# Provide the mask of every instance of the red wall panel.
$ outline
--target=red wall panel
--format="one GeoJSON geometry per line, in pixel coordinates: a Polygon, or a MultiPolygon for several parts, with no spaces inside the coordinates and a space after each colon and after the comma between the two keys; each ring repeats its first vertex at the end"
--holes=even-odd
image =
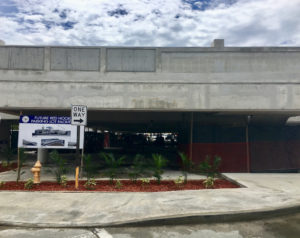
{"type": "MultiPolygon", "coordinates": [[[[214,156],[217,155],[221,157],[222,161],[220,169],[220,172],[247,172],[247,160],[246,143],[242,142],[240,143],[193,143],[193,157],[192,159],[196,164],[199,163],[205,159],[206,155],[214,156]]],[[[189,152],[189,145],[181,145],[179,148],[187,153],[189,152]]]]}
{"type": "Polygon", "coordinates": [[[250,143],[251,165],[252,171],[267,171],[277,170],[300,169],[300,141],[258,141],[250,143]]]}

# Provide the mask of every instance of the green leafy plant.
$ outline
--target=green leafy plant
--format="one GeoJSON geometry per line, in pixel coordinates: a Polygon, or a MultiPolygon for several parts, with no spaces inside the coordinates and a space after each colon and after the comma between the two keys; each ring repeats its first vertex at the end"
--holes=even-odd
{"type": "Polygon", "coordinates": [[[24,184],[24,188],[28,190],[32,189],[34,185],[34,183],[33,179],[29,178],[31,179],[28,179],[26,183],[24,184]]]}
{"type": "Polygon", "coordinates": [[[214,157],[213,161],[211,161],[211,157],[207,155],[204,161],[199,164],[199,168],[200,172],[204,174],[208,177],[214,177],[219,174],[219,169],[221,162],[221,157],[217,156],[214,157]]]}
{"type": "Polygon", "coordinates": [[[214,178],[212,177],[207,177],[203,182],[203,183],[206,189],[207,188],[213,188],[214,186],[214,178]]]}
{"type": "Polygon", "coordinates": [[[5,184],[5,182],[4,181],[0,181],[0,188],[3,188],[5,184]]]}
{"type": "Polygon", "coordinates": [[[86,183],[84,185],[85,188],[89,190],[91,190],[95,189],[96,183],[95,179],[91,178],[89,179],[88,179],[86,183]]]}
{"type": "Polygon", "coordinates": [[[160,154],[152,154],[153,162],[153,175],[156,179],[158,184],[160,184],[162,176],[161,175],[163,174],[163,170],[162,168],[167,165],[167,160],[160,154]]]}
{"type": "Polygon", "coordinates": [[[137,154],[134,159],[133,164],[131,167],[131,170],[128,175],[129,175],[130,179],[134,182],[136,182],[138,177],[142,175],[140,174],[143,174],[145,164],[144,161],[144,156],[140,154],[137,154]]]}
{"type": "Polygon", "coordinates": [[[17,183],[19,182],[21,174],[21,170],[25,161],[27,157],[26,153],[25,155],[25,150],[23,148],[19,148],[19,160],[17,172],[17,180],[16,178],[17,183]]]}
{"type": "Polygon", "coordinates": [[[178,187],[179,188],[183,186],[185,182],[185,180],[183,176],[179,176],[178,178],[174,180],[174,182],[177,188],[178,187]]]}
{"type": "Polygon", "coordinates": [[[147,178],[143,178],[142,177],[141,182],[142,187],[146,187],[145,186],[150,184],[150,180],[147,178]]]}
{"type": "Polygon", "coordinates": [[[83,160],[84,160],[84,164],[83,169],[86,175],[87,179],[88,180],[89,180],[94,177],[97,171],[97,169],[94,164],[93,164],[91,155],[89,153],[88,155],[84,155],[83,160]]]}
{"type": "Polygon", "coordinates": [[[55,150],[51,152],[50,155],[51,160],[55,163],[56,167],[54,171],[55,175],[55,176],[57,183],[61,184],[62,178],[63,175],[67,173],[68,169],[67,171],[66,164],[66,160],[62,158],[56,150],[55,150]]]}
{"type": "Polygon", "coordinates": [[[2,161],[1,166],[4,168],[6,168],[10,165],[6,162],[8,161],[2,161]]]}
{"type": "Polygon", "coordinates": [[[113,181],[116,175],[117,171],[123,162],[126,157],[127,156],[122,156],[118,159],[116,159],[114,155],[111,153],[107,153],[101,152],[100,155],[101,158],[104,158],[106,164],[108,168],[107,173],[106,171],[107,177],[108,175],[110,179],[110,183],[113,183],[113,181]]]}
{"type": "Polygon", "coordinates": [[[121,189],[123,185],[120,180],[116,180],[115,187],[117,189],[121,189]]]}
{"type": "Polygon", "coordinates": [[[62,175],[61,177],[60,184],[61,186],[66,187],[67,187],[67,181],[68,183],[67,176],[66,175],[62,175]]]}
{"type": "Polygon", "coordinates": [[[182,173],[184,177],[184,182],[186,185],[188,177],[188,172],[191,168],[193,164],[192,160],[187,156],[188,155],[182,152],[178,152],[179,155],[181,159],[182,165],[182,173]]]}

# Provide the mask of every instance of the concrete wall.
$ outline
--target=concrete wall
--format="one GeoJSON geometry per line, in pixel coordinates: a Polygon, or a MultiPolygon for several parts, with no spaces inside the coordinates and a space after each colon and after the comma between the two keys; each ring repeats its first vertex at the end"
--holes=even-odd
{"type": "Polygon", "coordinates": [[[156,67],[155,64],[155,49],[107,49],[107,66],[106,70],[109,72],[155,72],[156,67]]]}
{"type": "Polygon", "coordinates": [[[32,70],[43,70],[44,66],[44,49],[41,47],[0,47],[0,69],[17,70],[21,70],[25,69],[32,70]]]}
{"type": "Polygon", "coordinates": [[[142,109],[151,110],[183,110],[206,111],[260,110],[273,111],[281,110],[298,112],[300,108],[300,47],[294,47],[243,47],[228,47],[170,48],[125,48],[83,47],[37,47],[15,46],[0,46],[0,110],[22,109],[26,108],[45,109],[69,109],[71,104],[85,104],[91,109],[99,110],[106,109],[138,110],[142,109]]]}
{"type": "Polygon", "coordinates": [[[50,59],[50,65],[51,70],[80,71],[99,71],[100,65],[100,49],[94,48],[95,49],[89,48],[90,49],[80,48],[51,48],[50,59]]]}

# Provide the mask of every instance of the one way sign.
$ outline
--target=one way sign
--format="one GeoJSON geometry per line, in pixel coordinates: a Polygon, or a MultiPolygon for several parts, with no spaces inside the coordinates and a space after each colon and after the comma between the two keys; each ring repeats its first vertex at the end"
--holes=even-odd
{"type": "Polygon", "coordinates": [[[71,116],[71,124],[73,125],[86,126],[87,124],[87,106],[79,105],[72,105],[71,116]]]}

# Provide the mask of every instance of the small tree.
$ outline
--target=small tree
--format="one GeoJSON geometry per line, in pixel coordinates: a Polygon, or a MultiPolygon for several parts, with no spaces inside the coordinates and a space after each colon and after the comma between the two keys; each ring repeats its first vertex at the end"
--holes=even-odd
{"type": "Polygon", "coordinates": [[[182,165],[182,173],[184,177],[184,183],[186,184],[187,182],[188,172],[191,168],[193,164],[192,160],[187,156],[188,155],[182,152],[178,152],[179,155],[181,159],[182,165]]]}
{"type": "Polygon", "coordinates": [[[160,184],[162,176],[161,175],[163,174],[163,170],[162,168],[167,165],[167,160],[160,154],[152,154],[153,162],[153,169],[154,173],[153,176],[157,179],[157,183],[160,184]]]}
{"type": "Polygon", "coordinates": [[[110,179],[110,183],[113,183],[113,181],[116,175],[117,171],[123,162],[126,157],[127,156],[122,156],[118,159],[116,159],[114,155],[111,153],[106,153],[102,152],[99,154],[101,158],[104,158],[105,162],[108,167],[108,170],[106,174],[108,175],[110,179]]]}
{"type": "Polygon", "coordinates": [[[55,163],[56,167],[54,172],[57,183],[61,184],[62,180],[62,176],[66,174],[68,170],[67,169],[65,165],[66,165],[66,160],[61,157],[57,151],[58,150],[55,150],[51,152],[50,155],[51,160],[55,163]]]}

